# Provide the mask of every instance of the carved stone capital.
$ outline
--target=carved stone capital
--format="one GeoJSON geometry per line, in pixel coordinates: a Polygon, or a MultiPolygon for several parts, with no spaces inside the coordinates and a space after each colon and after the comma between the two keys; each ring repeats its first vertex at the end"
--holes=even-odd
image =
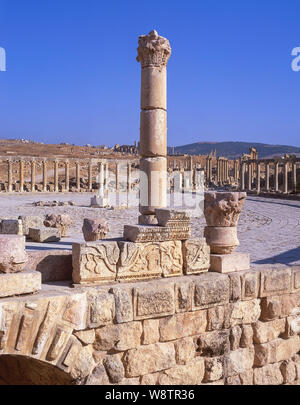
{"type": "Polygon", "coordinates": [[[137,51],[138,51],[137,61],[141,63],[142,68],[144,67],[155,66],[157,67],[166,66],[169,58],[171,54],[171,49],[169,41],[166,38],[159,36],[157,32],[154,30],[147,35],[139,36],[138,45],[137,51]]]}

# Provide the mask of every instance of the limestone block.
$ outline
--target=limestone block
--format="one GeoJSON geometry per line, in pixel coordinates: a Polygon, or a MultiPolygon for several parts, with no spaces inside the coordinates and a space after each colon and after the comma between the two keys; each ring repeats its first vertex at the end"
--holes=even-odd
{"type": "Polygon", "coordinates": [[[191,360],[195,357],[196,353],[195,349],[195,345],[192,337],[188,337],[181,339],[177,340],[174,344],[175,350],[176,363],[182,365],[190,363],[191,360]]]}
{"type": "Polygon", "coordinates": [[[254,384],[257,385],[279,385],[283,383],[283,378],[282,374],[280,370],[280,364],[276,363],[278,364],[270,364],[264,367],[256,368],[254,370],[254,384]]]}
{"type": "Polygon", "coordinates": [[[261,302],[261,306],[262,310],[261,319],[265,321],[275,319],[275,318],[289,316],[293,312],[295,307],[297,307],[297,303],[295,299],[295,295],[286,294],[286,295],[266,297],[262,298],[261,302]]]}
{"type": "Polygon", "coordinates": [[[91,198],[90,206],[93,208],[102,208],[109,207],[110,203],[109,198],[108,196],[102,196],[96,195],[91,198]]]}
{"type": "Polygon", "coordinates": [[[155,319],[145,319],[143,322],[143,330],[142,343],[145,344],[151,344],[159,342],[159,320],[155,319]]]}
{"type": "Polygon", "coordinates": [[[163,370],[168,369],[176,365],[175,358],[175,351],[173,343],[157,343],[150,345],[144,345],[127,351],[124,357],[125,372],[127,377],[135,377],[163,370]]]}
{"type": "Polygon", "coordinates": [[[96,365],[93,358],[93,349],[92,345],[88,345],[83,347],[76,359],[71,370],[70,374],[72,378],[77,379],[80,381],[82,380],[89,375],[95,366],[96,365]]]}
{"type": "Polygon", "coordinates": [[[252,369],[254,361],[254,349],[252,348],[242,348],[237,350],[236,350],[229,353],[226,360],[227,366],[227,370],[228,376],[236,375],[237,374],[242,373],[250,369],[252,369]]]}
{"type": "Polygon", "coordinates": [[[238,245],[239,247],[239,242],[237,236],[237,227],[212,227],[206,226],[204,229],[204,236],[206,239],[208,245],[210,246],[212,255],[213,254],[221,255],[226,254],[231,254],[235,250],[238,245]]]}
{"type": "Polygon", "coordinates": [[[140,158],[140,204],[139,209],[141,214],[152,215],[150,214],[155,214],[155,209],[165,207],[167,206],[167,197],[166,193],[167,187],[167,159],[164,157],[151,157],[147,158],[140,158]]]}
{"type": "Polygon", "coordinates": [[[229,335],[229,330],[223,330],[221,331],[215,331],[203,333],[195,338],[195,343],[197,347],[196,351],[197,351],[198,355],[210,357],[218,356],[222,356],[227,353],[229,353],[230,348],[229,335]]]}
{"type": "Polygon", "coordinates": [[[261,366],[265,365],[269,363],[273,363],[285,360],[288,360],[300,350],[300,337],[297,335],[287,339],[283,339],[279,338],[267,343],[255,345],[255,366],[261,366]]]}
{"type": "Polygon", "coordinates": [[[260,296],[263,297],[275,295],[279,295],[290,292],[292,288],[292,270],[289,268],[285,268],[281,269],[267,269],[261,272],[261,283],[260,296]]]}
{"type": "Polygon", "coordinates": [[[239,217],[246,199],[246,192],[205,192],[204,213],[208,227],[236,227],[238,223],[239,217]]]}
{"type": "Polygon", "coordinates": [[[215,357],[213,358],[206,358],[205,361],[205,374],[204,381],[207,382],[217,381],[223,378],[224,372],[224,362],[223,357],[215,357]]]}
{"type": "Polygon", "coordinates": [[[225,273],[233,272],[243,270],[248,270],[250,267],[250,256],[246,253],[235,252],[230,254],[211,254],[210,259],[210,266],[209,270],[214,272],[225,273]]]}
{"type": "Polygon", "coordinates": [[[157,242],[185,240],[190,237],[191,230],[190,226],[184,226],[176,228],[170,227],[165,227],[150,225],[124,225],[124,237],[126,240],[138,243],[139,242],[157,242]]]}
{"type": "Polygon", "coordinates": [[[241,383],[241,385],[253,385],[253,370],[248,370],[244,372],[239,374],[240,379],[241,383]]]}
{"type": "Polygon", "coordinates": [[[282,374],[285,385],[286,384],[293,382],[296,378],[296,369],[295,364],[294,362],[290,360],[285,360],[280,366],[280,370],[282,374]]]}
{"type": "Polygon", "coordinates": [[[210,248],[207,244],[205,238],[198,238],[196,239],[189,239],[183,242],[183,249],[184,271],[185,274],[195,274],[199,273],[206,272],[210,266],[210,248]]]}
{"type": "Polygon", "coordinates": [[[226,321],[225,316],[226,318],[225,310],[227,314],[228,311],[229,313],[229,309],[226,307],[228,306],[221,305],[219,306],[213,307],[208,309],[207,324],[207,330],[210,331],[217,330],[221,330],[226,327],[225,323],[226,321]]]}
{"type": "Polygon", "coordinates": [[[36,292],[41,289],[41,275],[39,272],[26,270],[18,273],[4,274],[0,274],[0,297],[7,297],[17,295],[27,294],[36,292]]]}
{"type": "Polygon", "coordinates": [[[75,335],[84,345],[93,344],[95,340],[95,330],[93,329],[88,330],[78,331],[74,333],[75,335]]]}
{"type": "Polygon", "coordinates": [[[241,347],[246,348],[252,346],[253,342],[253,330],[251,325],[243,325],[242,328],[242,334],[240,344],[241,347]]]}
{"type": "Polygon", "coordinates": [[[142,328],[141,322],[135,322],[124,323],[120,324],[112,324],[104,326],[96,330],[96,338],[94,346],[95,349],[103,351],[110,350],[124,351],[129,349],[133,349],[141,344],[142,328]]]}
{"type": "Polygon", "coordinates": [[[156,219],[155,215],[139,215],[138,218],[138,224],[141,225],[157,225],[157,217],[156,219]]]}
{"type": "Polygon", "coordinates": [[[115,287],[109,290],[114,296],[115,302],[115,312],[116,322],[118,323],[129,322],[133,320],[133,305],[132,294],[133,296],[132,288],[121,288],[115,287]]]}
{"type": "Polygon", "coordinates": [[[92,283],[95,284],[100,284],[104,282],[113,281],[116,279],[117,265],[116,267],[119,257],[119,248],[116,241],[99,241],[97,242],[75,243],[72,244],[72,255],[73,271],[72,278],[75,283],[86,284],[92,283]]]}
{"type": "Polygon", "coordinates": [[[3,219],[1,222],[1,234],[8,234],[23,235],[23,232],[22,221],[18,219],[14,220],[15,219],[3,219]]]}
{"type": "Polygon", "coordinates": [[[259,318],[261,312],[260,303],[258,299],[250,301],[239,301],[232,304],[232,311],[230,317],[230,322],[231,326],[242,324],[248,324],[256,322],[259,318]]]}
{"type": "Polygon", "coordinates": [[[87,327],[94,328],[111,323],[115,316],[115,302],[113,294],[103,292],[99,292],[96,290],[89,290],[87,296],[89,304],[89,307],[87,319],[87,327]]]}
{"type": "Polygon", "coordinates": [[[72,223],[72,219],[70,215],[66,214],[57,214],[59,215],[52,214],[48,214],[50,215],[46,215],[46,217],[44,221],[44,225],[47,227],[53,227],[58,229],[60,233],[61,237],[67,236],[67,233],[69,228],[72,223]]]}
{"type": "Polygon", "coordinates": [[[184,211],[180,211],[166,208],[155,209],[155,215],[157,219],[159,227],[160,226],[172,226],[176,228],[177,227],[188,226],[190,225],[191,217],[189,213],[184,211]]]}
{"type": "Polygon", "coordinates": [[[23,231],[23,235],[28,236],[29,236],[29,228],[39,228],[43,227],[44,216],[37,216],[25,215],[23,216],[19,216],[19,220],[21,220],[22,224],[23,231]]]}
{"type": "Polygon", "coordinates": [[[292,277],[293,277],[292,285],[294,290],[296,290],[300,289],[300,267],[297,266],[296,268],[293,268],[293,273],[292,277]]]}
{"type": "Polygon", "coordinates": [[[140,139],[139,152],[141,156],[150,157],[163,156],[167,156],[167,111],[160,109],[155,109],[153,110],[142,110],[140,113],[140,139]]]}
{"type": "Polygon", "coordinates": [[[205,370],[204,363],[204,358],[198,357],[194,359],[187,365],[181,365],[165,370],[159,374],[158,381],[158,385],[199,385],[203,379],[205,370]]]}
{"type": "Polygon", "coordinates": [[[228,277],[230,281],[230,302],[235,302],[241,299],[241,293],[242,295],[241,288],[241,278],[239,273],[228,273],[228,277]]]}
{"type": "Polygon", "coordinates": [[[166,110],[167,106],[166,105],[166,67],[160,67],[153,66],[149,67],[146,67],[141,70],[141,109],[143,110],[160,108],[161,109],[166,110]]]}
{"type": "Polygon", "coordinates": [[[109,384],[109,380],[104,366],[102,363],[96,366],[88,377],[88,378],[86,381],[85,385],[107,385],[109,384]]]}
{"type": "Polygon", "coordinates": [[[174,276],[182,274],[183,260],[182,255],[181,242],[179,241],[156,242],[138,243],[121,241],[119,242],[120,252],[120,258],[118,266],[117,280],[122,281],[130,280],[145,279],[174,276]]]}
{"type": "Polygon", "coordinates": [[[27,260],[27,256],[25,248],[25,237],[20,235],[0,235],[0,273],[13,273],[22,271],[27,260]]]}
{"type": "Polygon", "coordinates": [[[61,236],[59,230],[56,228],[44,227],[40,227],[42,228],[29,228],[29,238],[35,242],[55,242],[60,240],[61,236]]]}
{"type": "Polygon", "coordinates": [[[176,313],[183,312],[191,311],[192,309],[193,286],[193,282],[185,277],[183,277],[179,279],[181,280],[176,280],[175,287],[175,303],[176,313]]]}
{"type": "Polygon", "coordinates": [[[174,284],[170,283],[152,282],[151,284],[138,286],[134,288],[134,297],[133,301],[134,311],[134,320],[160,317],[175,314],[174,295],[174,284]]]}
{"type": "Polygon", "coordinates": [[[236,325],[230,329],[230,340],[231,350],[233,351],[239,349],[240,345],[240,342],[242,334],[242,330],[240,326],[236,325]]]}
{"type": "Polygon", "coordinates": [[[241,281],[242,295],[241,299],[244,300],[251,300],[257,298],[259,294],[260,282],[260,272],[255,270],[256,269],[251,269],[251,271],[247,272],[247,271],[240,273],[241,277],[241,281]]]}
{"type": "Polygon", "coordinates": [[[204,308],[210,306],[223,304],[229,302],[229,280],[227,276],[211,272],[199,275],[195,280],[195,285],[193,303],[193,309],[204,308]]]}
{"type": "Polygon", "coordinates": [[[171,317],[165,317],[160,320],[159,328],[160,336],[160,341],[166,341],[173,340],[189,336],[192,336],[205,331],[207,323],[207,312],[208,311],[204,310],[197,311],[177,314],[171,317]]]}
{"type": "Polygon", "coordinates": [[[283,317],[282,319],[278,319],[272,320],[268,322],[264,322],[258,321],[252,324],[253,332],[253,338],[254,342],[259,344],[268,342],[273,340],[277,338],[282,334],[285,332],[286,321],[283,317]]]}
{"type": "Polygon", "coordinates": [[[105,239],[107,234],[109,231],[109,227],[107,221],[103,218],[92,219],[84,218],[84,220],[82,230],[84,237],[85,241],[95,241],[101,239],[105,239]]]}
{"type": "Polygon", "coordinates": [[[115,383],[120,383],[123,379],[125,375],[125,371],[121,360],[119,355],[115,354],[114,355],[110,355],[106,356],[103,360],[103,364],[105,368],[110,381],[110,382],[115,383]]]}

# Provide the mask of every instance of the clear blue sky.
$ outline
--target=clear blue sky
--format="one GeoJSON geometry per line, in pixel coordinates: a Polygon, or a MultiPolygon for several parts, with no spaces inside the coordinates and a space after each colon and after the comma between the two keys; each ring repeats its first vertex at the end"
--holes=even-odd
{"type": "Polygon", "coordinates": [[[140,65],[136,61],[138,36],[154,29],[170,40],[172,54],[168,64],[168,146],[179,145],[201,141],[247,141],[295,145],[300,147],[300,73],[291,70],[291,50],[300,45],[300,0],[294,0],[225,0],[159,0],[137,1],[67,0],[0,0],[0,47],[5,48],[7,56],[7,72],[0,72],[0,138],[23,138],[50,143],[100,144],[131,143],[139,138],[140,65]]]}

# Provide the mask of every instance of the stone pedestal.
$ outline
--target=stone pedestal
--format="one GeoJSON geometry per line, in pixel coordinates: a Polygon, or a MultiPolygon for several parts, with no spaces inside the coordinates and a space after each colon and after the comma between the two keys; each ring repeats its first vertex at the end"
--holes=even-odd
{"type": "Polygon", "coordinates": [[[98,196],[96,195],[91,198],[91,207],[94,208],[104,208],[109,206],[109,198],[104,196],[98,196]]]}
{"type": "Polygon", "coordinates": [[[210,266],[209,271],[223,273],[228,273],[230,272],[246,270],[250,269],[250,256],[246,253],[235,252],[230,254],[210,254],[210,266]]]}

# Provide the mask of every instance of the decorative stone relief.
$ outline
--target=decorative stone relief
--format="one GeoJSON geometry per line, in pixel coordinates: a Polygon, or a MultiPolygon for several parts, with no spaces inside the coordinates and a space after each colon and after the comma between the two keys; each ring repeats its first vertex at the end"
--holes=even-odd
{"type": "Polygon", "coordinates": [[[184,270],[185,274],[194,274],[203,272],[208,271],[210,264],[210,248],[207,244],[204,237],[197,239],[190,239],[183,242],[183,250],[184,270]]]}

